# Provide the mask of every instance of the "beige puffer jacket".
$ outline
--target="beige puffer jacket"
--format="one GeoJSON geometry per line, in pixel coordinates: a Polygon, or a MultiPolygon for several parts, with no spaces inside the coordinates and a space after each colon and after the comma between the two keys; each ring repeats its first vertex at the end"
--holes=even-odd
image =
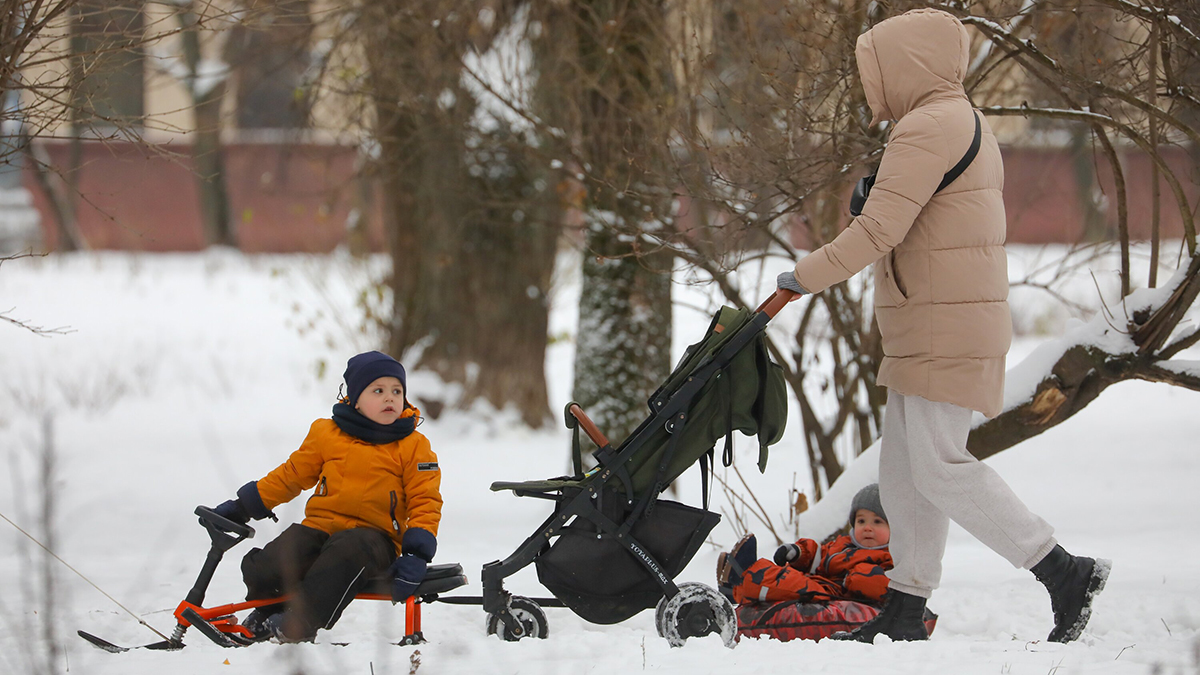
{"type": "Polygon", "coordinates": [[[884,357],[877,382],[902,394],[951,403],[995,417],[1002,409],[1005,357],[1011,341],[1011,318],[1007,301],[1006,222],[1002,199],[1003,169],[999,147],[987,121],[981,118],[982,140],[976,159],[956,181],[934,194],[943,177],[965,154],[974,136],[974,115],[962,84],[968,63],[969,39],[963,24],[946,12],[922,8],[884,21],[858,38],[856,54],[860,75],[874,120],[897,119],[863,213],[832,241],[798,262],[794,273],[801,286],[816,294],[875,263],[875,313],[882,333],[884,357]]]}

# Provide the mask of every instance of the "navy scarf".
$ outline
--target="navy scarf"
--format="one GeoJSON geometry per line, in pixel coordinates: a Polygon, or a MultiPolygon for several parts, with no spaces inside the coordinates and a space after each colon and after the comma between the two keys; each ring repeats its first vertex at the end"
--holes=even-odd
{"type": "Polygon", "coordinates": [[[386,444],[402,440],[411,434],[416,429],[417,415],[402,418],[389,425],[379,424],[369,419],[356,409],[345,403],[338,402],[333,408],[332,418],[340,429],[344,432],[359,439],[372,444],[386,444]]]}

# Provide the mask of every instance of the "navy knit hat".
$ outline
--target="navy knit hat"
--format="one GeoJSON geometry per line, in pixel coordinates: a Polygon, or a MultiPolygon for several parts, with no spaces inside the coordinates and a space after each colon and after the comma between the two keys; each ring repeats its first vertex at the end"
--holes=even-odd
{"type": "Polygon", "coordinates": [[[852,501],[849,517],[852,523],[854,521],[857,511],[861,509],[866,509],[880,516],[885,522],[888,520],[882,506],[879,491],[879,486],[876,482],[861,489],[855,496],[852,501]]]}
{"type": "Polygon", "coordinates": [[[391,376],[397,378],[403,387],[406,404],[408,391],[406,381],[406,375],[404,367],[392,357],[377,351],[370,351],[355,356],[349,359],[344,375],[347,390],[346,395],[350,406],[355,406],[360,395],[373,381],[381,377],[391,376]]]}

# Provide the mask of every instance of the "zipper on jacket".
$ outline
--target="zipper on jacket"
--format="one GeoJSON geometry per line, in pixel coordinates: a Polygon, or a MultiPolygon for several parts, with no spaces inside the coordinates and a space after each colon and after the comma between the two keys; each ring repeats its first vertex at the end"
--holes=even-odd
{"type": "Polygon", "coordinates": [[[327,490],[326,477],[322,476],[319,484],[316,491],[316,496],[327,496],[327,490]]]}
{"type": "Polygon", "coordinates": [[[396,517],[396,510],[398,503],[398,498],[396,493],[394,490],[390,492],[390,512],[393,529],[398,533],[400,532],[400,525],[396,517]]]}

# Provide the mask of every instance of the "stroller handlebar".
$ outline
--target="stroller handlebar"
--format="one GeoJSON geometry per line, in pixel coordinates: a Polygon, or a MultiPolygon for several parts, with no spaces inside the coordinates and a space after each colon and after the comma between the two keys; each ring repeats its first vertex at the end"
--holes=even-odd
{"type": "Polygon", "coordinates": [[[598,447],[603,448],[609,445],[609,440],[599,429],[578,404],[572,403],[568,408],[568,412],[576,419],[586,434],[598,447]]]}
{"type": "MultiPolygon", "coordinates": [[[[574,417],[578,424],[597,447],[604,448],[609,446],[609,440],[576,402],[568,405],[566,412],[574,417]]],[[[792,300],[796,298],[798,294],[785,289],[778,289],[757,308],[756,312],[764,312],[769,318],[773,318],[785,306],[792,300]]],[[[568,426],[571,427],[570,422],[568,418],[568,426]]]]}
{"type": "Polygon", "coordinates": [[[785,306],[792,300],[796,298],[798,294],[792,291],[784,289],[777,289],[774,293],[763,302],[756,310],[756,312],[765,312],[768,317],[772,318],[785,306]]]}

